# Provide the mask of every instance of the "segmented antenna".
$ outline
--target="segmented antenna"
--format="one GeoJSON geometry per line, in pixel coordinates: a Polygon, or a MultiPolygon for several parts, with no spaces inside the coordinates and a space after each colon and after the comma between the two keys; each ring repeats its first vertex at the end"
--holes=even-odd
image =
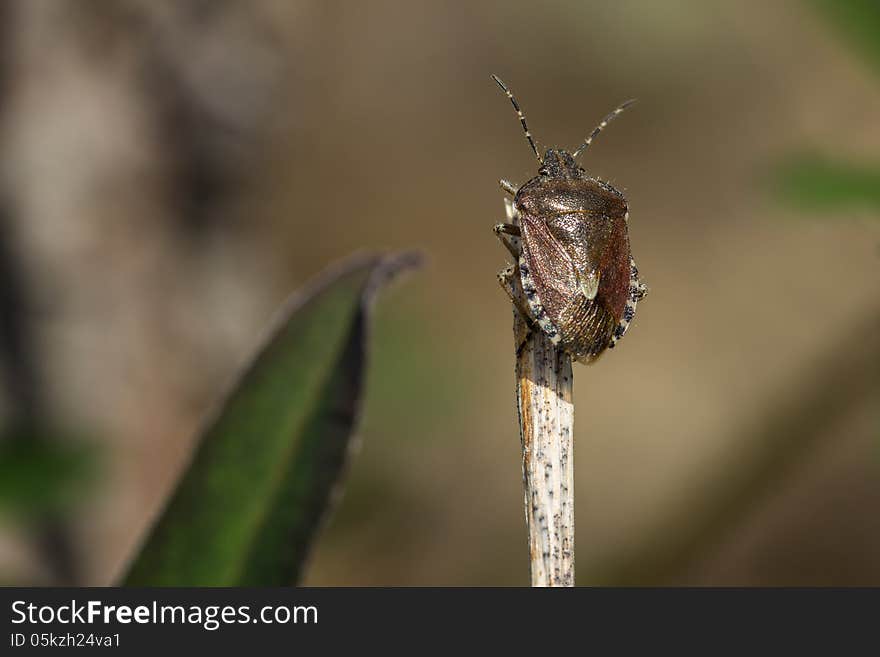
{"type": "Polygon", "coordinates": [[[593,140],[608,124],[628,107],[635,103],[636,99],[630,99],[623,103],[617,108],[606,116],[592,132],[582,145],[572,154],[572,158],[577,158],[579,154],[588,148],[593,140]]]}
{"type": "Polygon", "coordinates": [[[535,143],[527,126],[526,120],[517,102],[511,92],[507,87],[494,73],[491,77],[505,93],[511,102],[518,115],[527,139],[539,163],[544,164],[535,143]]]}

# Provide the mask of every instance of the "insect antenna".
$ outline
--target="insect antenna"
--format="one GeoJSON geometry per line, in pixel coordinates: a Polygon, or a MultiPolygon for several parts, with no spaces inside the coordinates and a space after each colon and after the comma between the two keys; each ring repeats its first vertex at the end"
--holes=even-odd
{"type": "Polygon", "coordinates": [[[505,93],[511,102],[518,115],[527,139],[539,163],[543,165],[543,161],[529,130],[524,116],[517,102],[511,92],[507,87],[494,73],[491,77],[505,93]]]}
{"type": "Polygon", "coordinates": [[[588,148],[595,137],[615,118],[627,108],[637,101],[634,99],[630,99],[623,103],[613,111],[606,116],[592,132],[582,145],[572,154],[572,158],[577,158],[579,154],[588,148]]]}

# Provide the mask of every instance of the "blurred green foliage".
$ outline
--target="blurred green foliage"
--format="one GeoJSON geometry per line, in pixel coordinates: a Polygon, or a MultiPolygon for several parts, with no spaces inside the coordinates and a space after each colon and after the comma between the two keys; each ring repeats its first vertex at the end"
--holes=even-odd
{"type": "MultiPolygon", "coordinates": [[[[845,209],[880,209],[880,165],[843,163],[836,158],[815,154],[791,155],[778,166],[773,179],[780,198],[804,210],[817,211],[845,209]]],[[[875,73],[880,74],[880,4],[874,0],[810,0],[809,4],[834,27],[843,40],[868,63],[875,73]]]]}
{"type": "Polygon", "coordinates": [[[382,258],[358,258],[325,274],[305,292],[294,296],[276,333],[254,359],[202,437],[190,467],[127,577],[127,585],[264,585],[285,585],[294,583],[339,479],[359,415],[365,367],[365,345],[370,299],[381,283],[401,268],[412,264],[411,256],[382,258]]]}
{"type": "Polygon", "coordinates": [[[779,166],[775,180],[775,187],[781,199],[805,210],[816,211],[843,209],[880,209],[880,166],[860,165],[834,161],[824,156],[813,154],[803,154],[790,157],[779,166]]]}
{"type": "Polygon", "coordinates": [[[96,479],[97,455],[93,447],[78,441],[50,440],[51,432],[40,432],[36,435],[30,430],[24,435],[17,431],[15,435],[5,435],[0,442],[0,514],[26,518],[30,521],[42,516],[66,510],[81,500],[91,482],[96,479]]]}
{"type": "Polygon", "coordinates": [[[874,69],[876,73],[880,73],[880,4],[875,0],[810,0],[810,4],[825,18],[834,26],[852,48],[862,56],[874,69]]]}

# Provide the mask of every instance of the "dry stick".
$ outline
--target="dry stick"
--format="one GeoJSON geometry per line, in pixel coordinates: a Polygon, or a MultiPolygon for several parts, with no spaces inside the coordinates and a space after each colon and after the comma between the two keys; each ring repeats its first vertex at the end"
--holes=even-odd
{"type": "Polygon", "coordinates": [[[523,458],[524,503],[528,537],[532,586],[574,586],[574,527],[573,430],[574,410],[572,398],[572,364],[569,356],[555,347],[540,331],[529,331],[521,316],[514,310],[514,333],[516,350],[516,389],[523,458]]]}

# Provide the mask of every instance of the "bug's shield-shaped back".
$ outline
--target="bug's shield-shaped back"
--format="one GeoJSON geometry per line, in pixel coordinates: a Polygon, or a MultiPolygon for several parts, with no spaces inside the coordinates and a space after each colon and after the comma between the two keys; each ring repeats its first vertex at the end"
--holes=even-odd
{"type": "Polygon", "coordinates": [[[592,360],[607,347],[624,312],[630,281],[630,255],[624,210],[617,216],[609,216],[604,213],[578,210],[563,212],[539,218],[524,212],[521,217],[523,236],[523,256],[532,271],[535,288],[551,321],[560,331],[562,345],[578,359],[592,360]]]}

